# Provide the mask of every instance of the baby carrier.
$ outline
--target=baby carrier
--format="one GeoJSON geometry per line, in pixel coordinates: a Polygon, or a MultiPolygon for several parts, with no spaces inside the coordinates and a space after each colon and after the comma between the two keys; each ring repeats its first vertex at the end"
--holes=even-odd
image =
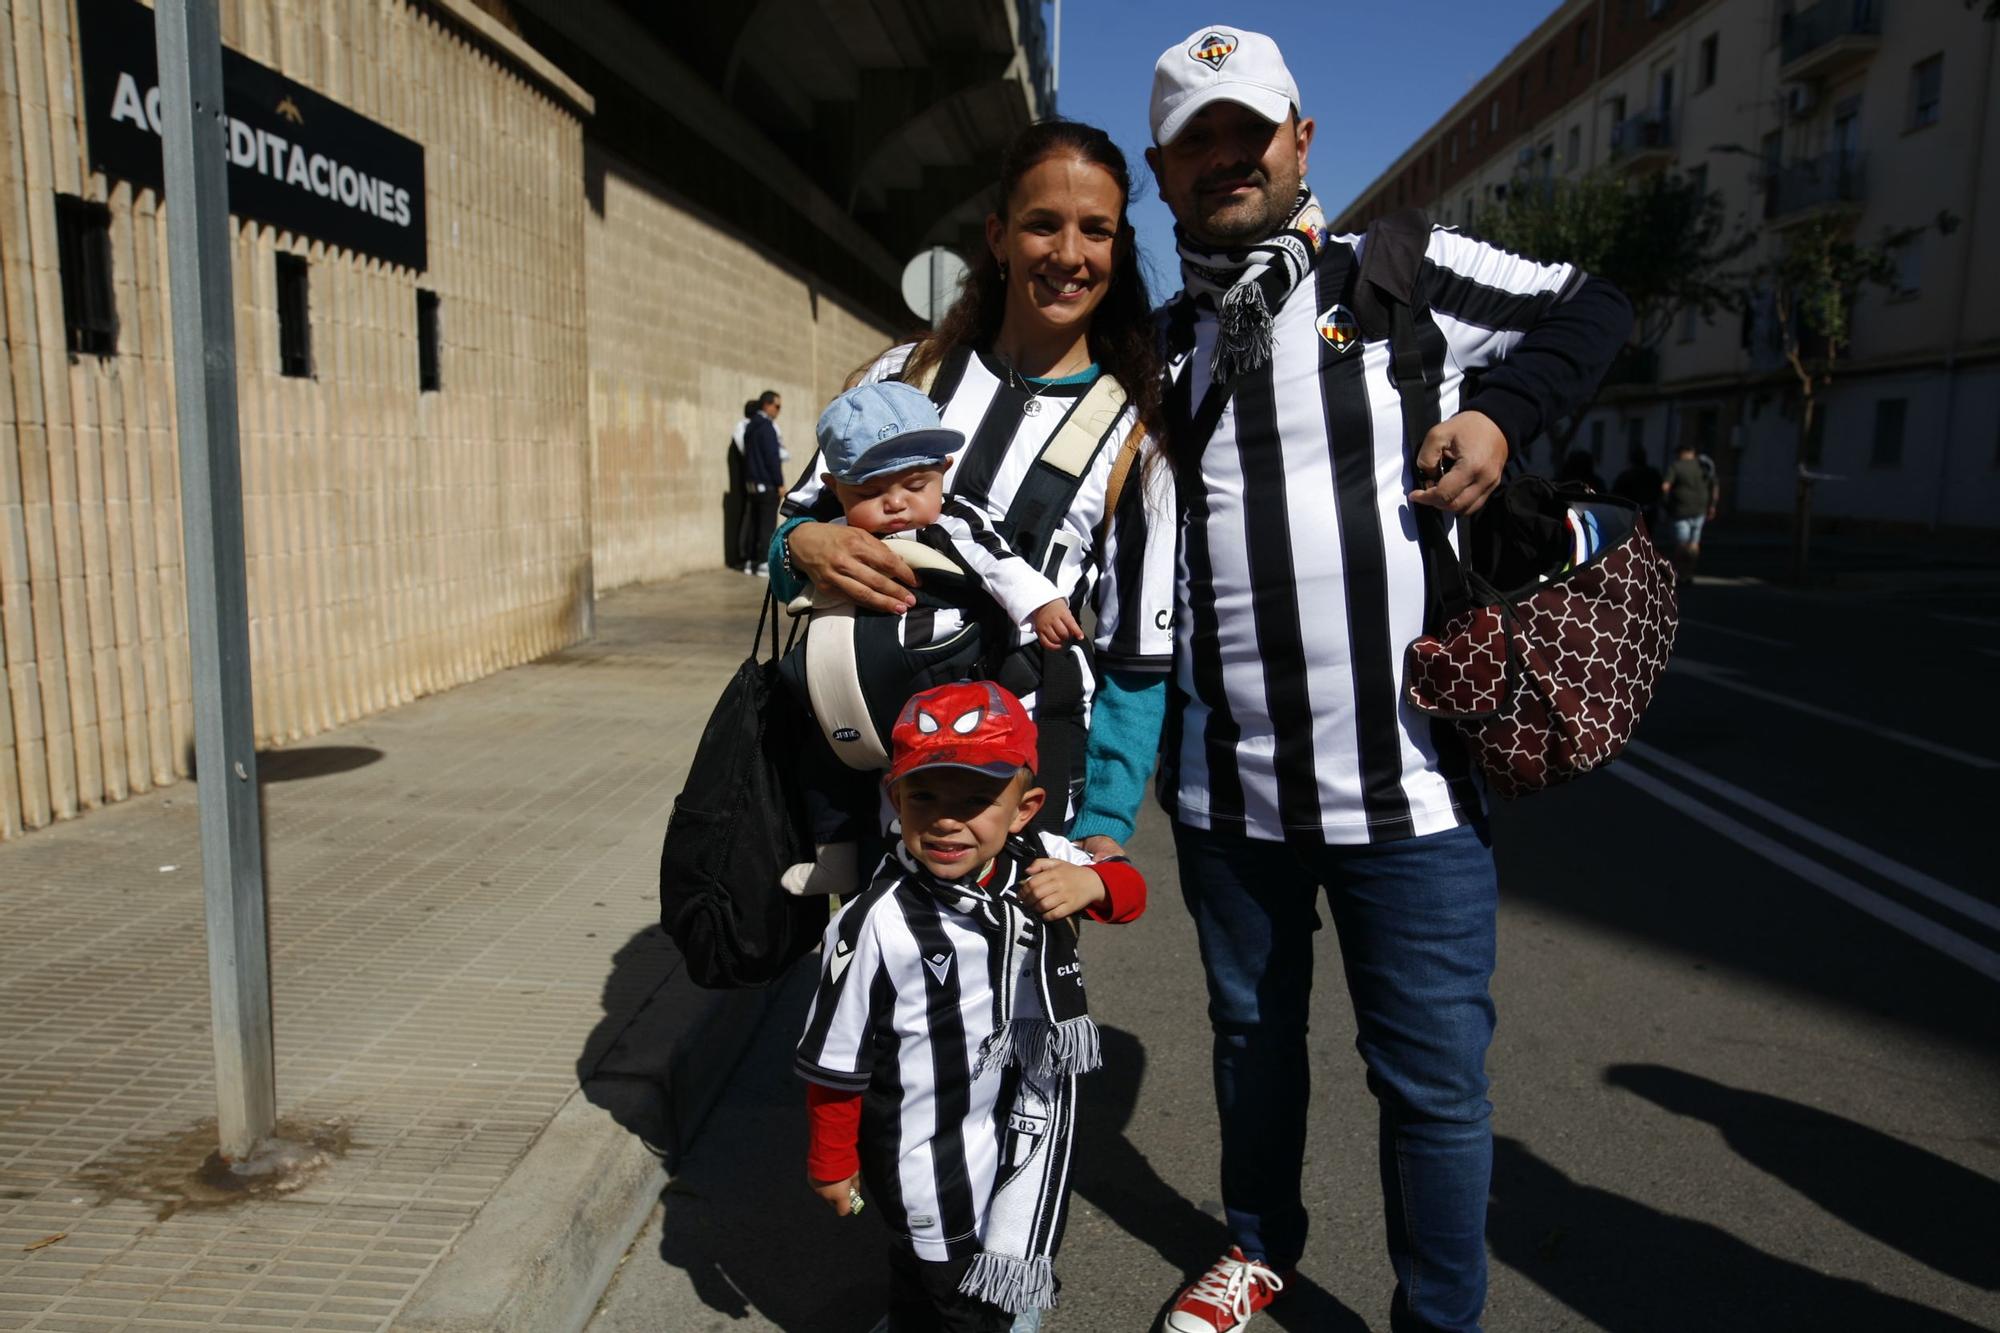
{"type": "MultiPolygon", "coordinates": [[[[887,739],[904,701],[921,690],[958,680],[991,679],[1021,697],[1033,695],[1040,739],[1038,775],[1049,791],[1075,796],[1083,778],[1084,664],[1077,651],[1045,651],[1036,643],[1020,645],[1015,627],[950,555],[919,536],[895,547],[920,577],[916,607],[900,616],[858,608],[836,596],[812,593],[792,602],[792,614],[810,614],[806,636],[785,662],[786,681],[809,708],[835,754],[850,768],[865,772],[887,768],[887,739]]],[[[1127,393],[1107,374],[1094,383],[1047,441],[996,527],[1018,554],[1054,580],[1074,539],[1061,525],[1126,404],[1127,393]]],[[[1137,452],[1140,433],[1133,431],[1113,464],[1099,545],[1137,452]]],[[[1066,822],[1065,799],[1049,801],[1050,828],[1058,831],[1066,822]]],[[[934,369],[909,382],[939,398],[934,369]]]]}

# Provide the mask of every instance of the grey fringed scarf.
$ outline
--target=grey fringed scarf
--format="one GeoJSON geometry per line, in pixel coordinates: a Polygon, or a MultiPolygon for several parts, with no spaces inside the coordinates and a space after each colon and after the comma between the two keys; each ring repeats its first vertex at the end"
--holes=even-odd
{"type": "Polygon", "coordinates": [[[945,904],[978,924],[988,939],[995,1026],[979,1047],[976,1069],[1014,1067],[1014,1090],[999,1172],[985,1218],[982,1247],[961,1283],[961,1292],[1014,1313],[1055,1305],[1053,1256],[1062,1236],[1068,1193],[1068,1173],[1075,1112],[1075,1077],[1101,1064],[1099,1033],[1088,1012],[1073,924],[1067,921],[1047,925],[1023,906],[1017,895],[1029,864],[1045,853],[1027,840],[1014,837],[997,858],[986,882],[939,880],[899,846],[897,853],[914,878],[945,904]],[[1037,986],[1042,1017],[1016,1017],[1017,986],[1025,953],[1037,986]]]}
{"type": "Polygon", "coordinates": [[[1203,249],[1177,227],[1176,234],[1184,284],[1190,295],[1208,297],[1217,307],[1218,331],[1210,371],[1216,383],[1226,383],[1241,371],[1261,367],[1271,358],[1273,316],[1291,292],[1311,271],[1316,254],[1326,241],[1328,230],[1322,210],[1310,189],[1302,185],[1290,216],[1278,234],[1243,249],[1216,251],[1203,249]]]}

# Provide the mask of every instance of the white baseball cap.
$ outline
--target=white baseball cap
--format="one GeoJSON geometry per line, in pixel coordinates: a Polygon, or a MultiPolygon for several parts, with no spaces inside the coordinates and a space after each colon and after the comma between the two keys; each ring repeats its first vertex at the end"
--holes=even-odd
{"type": "Polygon", "coordinates": [[[1150,107],[1151,130],[1156,144],[1164,145],[1173,141],[1200,110],[1215,101],[1237,102],[1273,124],[1284,121],[1289,110],[1299,104],[1299,91],[1275,41],[1264,34],[1221,26],[1197,28],[1185,41],[1168,48],[1156,61],[1150,107]]]}

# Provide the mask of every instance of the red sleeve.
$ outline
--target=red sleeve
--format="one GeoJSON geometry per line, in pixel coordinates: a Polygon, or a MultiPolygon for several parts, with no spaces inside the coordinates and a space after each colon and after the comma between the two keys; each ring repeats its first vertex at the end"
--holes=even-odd
{"type": "Polygon", "coordinates": [[[862,1101],[862,1093],[838,1090],[814,1083],[807,1083],[809,1127],[808,1175],[817,1182],[837,1182],[849,1179],[859,1171],[858,1147],[862,1101]]]}
{"type": "Polygon", "coordinates": [[[1092,864],[1089,868],[1102,880],[1106,890],[1106,901],[1088,907],[1085,913],[1088,918],[1103,922],[1123,924],[1133,921],[1142,915],[1147,905],[1147,885],[1141,873],[1129,861],[1122,858],[1112,858],[1092,864]]]}

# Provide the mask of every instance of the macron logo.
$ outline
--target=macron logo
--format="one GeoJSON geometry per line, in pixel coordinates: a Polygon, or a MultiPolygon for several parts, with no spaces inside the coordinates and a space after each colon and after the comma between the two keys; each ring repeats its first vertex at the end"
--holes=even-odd
{"type": "Polygon", "coordinates": [[[954,955],[946,952],[940,952],[924,959],[925,964],[929,969],[940,985],[944,984],[950,971],[954,955]]]}
{"type": "Polygon", "coordinates": [[[853,946],[843,939],[836,943],[833,954],[828,966],[831,979],[835,982],[839,981],[844,972],[852,962],[853,946]]]}

